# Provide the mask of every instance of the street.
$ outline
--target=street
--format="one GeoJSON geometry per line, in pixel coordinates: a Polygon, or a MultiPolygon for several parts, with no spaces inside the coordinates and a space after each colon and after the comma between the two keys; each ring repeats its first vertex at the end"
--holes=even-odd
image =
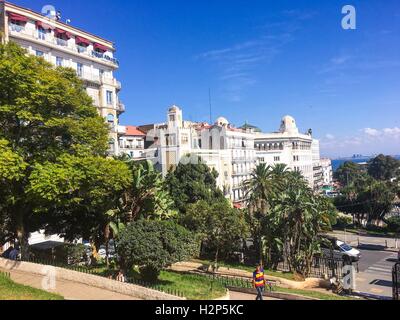
{"type": "MultiPolygon", "coordinates": [[[[358,264],[359,272],[356,276],[356,290],[361,292],[388,298],[392,298],[392,269],[397,260],[397,253],[395,248],[396,244],[394,239],[390,238],[366,236],[360,236],[346,233],[346,242],[361,252],[361,258],[358,264]],[[386,244],[393,249],[386,249],[386,244]]],[[[331,234],[343,241],[345,240],[344,232],[335,232],[331,234]]]]}

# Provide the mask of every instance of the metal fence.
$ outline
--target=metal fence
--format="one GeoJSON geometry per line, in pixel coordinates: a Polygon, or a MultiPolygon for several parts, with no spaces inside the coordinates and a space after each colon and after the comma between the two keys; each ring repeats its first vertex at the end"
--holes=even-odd
{"type": "Polygon", "coordinates": [[[4,272],[0,271],[0,277],[3,278],[10,279],[11,277],[10,273],[6,272],[4,272]]]}
{"type": "MultiPolygon", "coordinates": [[[[342,259],[334,258],[329,258],[325,257],[315,256],[311,263],[309,272],[308,277],[325,278],[330,278],[335,277],[340,280],[343,276],[343,270],[344,262],[342,259]]],[[[276,260],[280,262],[275,265],[274,269],[278,271],[285,272],[291,272],[290,268],[289,263],[286,257],[281,258],[283,259],[276,260]]]]}
{"type": "Polygon", "coordinates": [[[393,268],[392,272],[392,276],[393,294],[393,300],[400,300],[400,263],[396,263],[393,268]]]}
{"type": "Polygon", "coordinates": [[[184,295],[181,291],[164,287],[155,283],[151,283],[130,277],[119,278],[114,276],[115,271],[109,270],[99,271],[96,267],[92,268],[86,266],[80,265],[70,265],[52,260],[46,260],[30,257],[29,259],[25,259],[24,261],[43,265],[48,265],[61,268],[92,275],[99,276],[112,280],[141,286],[158,291],[179,297],[184,297],[184,295]]]}

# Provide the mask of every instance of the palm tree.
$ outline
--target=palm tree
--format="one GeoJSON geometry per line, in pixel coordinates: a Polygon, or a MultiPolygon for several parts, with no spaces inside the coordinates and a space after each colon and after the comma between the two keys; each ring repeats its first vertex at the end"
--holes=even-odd
{"type": "Polygon", "coordinates": [[[265,217],[269,212],[271,200],[276,191],[276,186],[272,169],[273,168],[263,163],[258,165],[251,174],[251,178],[247,180],[243,183],[243,187],[248,204],[248,217],[256,247],[258,244],[260,263],[262,264],[264,259],[263,258],[266,247],[268,241],[262,236],[262,224],[265,217]]]}

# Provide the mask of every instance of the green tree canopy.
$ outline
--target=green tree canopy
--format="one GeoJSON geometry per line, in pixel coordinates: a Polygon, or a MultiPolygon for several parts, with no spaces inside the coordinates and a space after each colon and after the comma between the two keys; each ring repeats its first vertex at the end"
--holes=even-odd
{"type": "Polygon", "coordinates": [[[221,191],[216,184],[216,179],[219,175],[215,170],[211,170],[199,157],[198,163],[179,163],[175,170],[171,170],[166,176],[165,183],[169,192],[174,199],[176,208],[181,212],[185,212],[188,204],[192,204],[198,201],[203,200],[210,204],[217,199],[224,198],[221,191]]]}
{"type": "Polygon", "coordinates": [[[365,175],[365,174],[364,170],[360,167],[360,165],[351,161],[348,161],[343,164],[336,170],[334,174],[334,178],[339,181],[342,186],[346,186],[351,183],[360,178],[360,176],[365,175]]]}
{"type": "Polygon", "coordinates": [[[198,250],[198,245],[193,234],[188,230],[172,221],[148,220],[140,220],[134,222],[121,232],[117,242],[117,251],[120,258],[120,265],[125,272],[132,270],[133,266],[139,266],[140,271],[144,280],[153,281],[158,277],[160,270],[174,263],[188,259],[197,254],[198,250]]]}
{"type": "Polygon", "coordinates": [[[236,209],[232,208],[228,200],[222,199],[211,204],[210,204],[203,200],[189,206],[187,211],[182,220],[183,224],[190,229],[198,233],[202,241],[204,241],[208,248],[212,249],[215,253],[215,265],[218,261],[218,257],[220,253],[230,254],[234,251],[239,249],[241,244],[242,240],[246,238],[248,230],[243,213],[236,209]]]}
{"type": "MultiPolygon", "coordinates": [[[[4,199],[0,208],[2,214],[9,222],[8,237],[18,238],[23,248],[22,254],[26,256],[26,243],[29,232],[35,231],[48,225],[48,221],[43,220],[49,210],[62,211],[61,206],[66,206],[65,212],[74,204],[85,202],[90,205],[98,206],[100,201],[109,201],[101,197],[110,192],[112,188],[107,188],[105,193],[101,192],[105,182],[104,177],[113,178],[108,174],[115,163],[105,158],[109,140],[108,129],[103,118],[99,116],[91,98],[87,94],[82,82],[77,76],[74,70],[54,67],[43,59],[30,55],[15,43],[0,44],[0,137],[2,152],[0,159],[0,171],[2,175],[7,171],[8,188],[10,195],[4,199]],[[89,170],[91,177],[87,183],[83,183],[89,170]],[[96,169],[95,164],[101,164],[96,169]],[[85,193],[90,199],[84,197],[85,193]],[[45,208],[42,203],[47,203],[45,208]]],[[[111,185],[120,185],[124,182],[114,179],[111,185]]],[[[83,224],[76,215],[75,225],[83,224]]]]}
{"type": "Polygon", "coordinates": [[[385,156],[381,154],[376,157],[372,159],[368,162],[368,174],[374,178],[378,180],[383,180],[387,181],[400,176],[400,161],[390,156],[385,156]]]}

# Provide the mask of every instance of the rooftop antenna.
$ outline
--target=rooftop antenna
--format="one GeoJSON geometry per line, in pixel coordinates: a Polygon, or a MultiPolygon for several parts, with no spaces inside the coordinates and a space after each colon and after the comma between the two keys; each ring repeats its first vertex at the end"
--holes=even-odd
{"type": "Polygon", "coordinates": [[[211,90],[209,87],[209,112],[210,120],[210,124],[212,124],[212,110],[211,95],[211,90]]]}

